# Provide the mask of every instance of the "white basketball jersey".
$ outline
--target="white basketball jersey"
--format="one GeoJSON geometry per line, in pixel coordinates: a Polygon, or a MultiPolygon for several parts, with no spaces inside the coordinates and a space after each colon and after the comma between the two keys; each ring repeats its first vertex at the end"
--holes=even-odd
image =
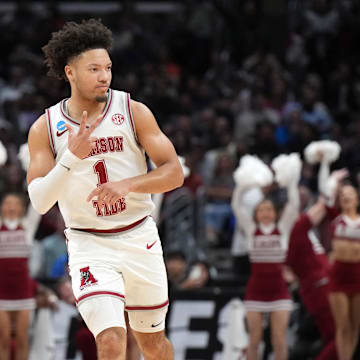
{"type": "MultiPolygon", "coordinates": [[[[67,227],[76,228],[111,229],[129,225],[151,214],[154,207],[150,194],[138,193],[130,193],[124,198],[117,201],[116,205],[110,207],[99,203],[95,198],[87,203],[87,197],[98,185],[108,182],[116,181],[148,173],[144,149],[138,143],[130,106],[130,97],[128,93],[108,89],[108,100],[103,113],[103,119],[91,135],[97,138],[96,145],[89,156],[78,163],[72,170],[64,191],[58,201],[59,207],[67,227]]],[[[66,109],[66,98],[60,102],[46,110],[46,114],[49,134],[50,143],[57,163],[68,146],[68,131],[64,124],[69,123],[77,132],[79,128],[79,122],[68,115],[66,109]]]]}

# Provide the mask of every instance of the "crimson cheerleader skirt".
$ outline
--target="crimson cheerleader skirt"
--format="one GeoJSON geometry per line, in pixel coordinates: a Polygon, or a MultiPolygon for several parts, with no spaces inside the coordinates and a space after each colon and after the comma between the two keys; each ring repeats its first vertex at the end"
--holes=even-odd
{"type": "Polygon", "coordinates": [[[34,285],[33,281],[29,275],[27,259],[17,258],[13,259],[4,258],[6,259],[0,259],[0,272],[2,276],[2,280],[0,283],[0,310],[8,311],[27,310],[31,310],[35,308],[34,285]]]}
{"type": "Polygon", "coordinates": [[[244,300],[244,305],[247,311],[265,312],[269,312],[285,310],[292,310],[292,301],[288,289],[288,287],[283,277],[283,263],[252,263],[251,268],[251,275],[247,285],[244,300]]]}
{"type": "Polygon", "coordinates": [[[330,275],[329,277],[330,281],[329,285],[330,289],[330,292],[342,292],[348,295],[348,296],[352,296],[356,294],[360,294],[360,262],[353,263],[347,262],[335,261],[330,270],[330,275]]]}

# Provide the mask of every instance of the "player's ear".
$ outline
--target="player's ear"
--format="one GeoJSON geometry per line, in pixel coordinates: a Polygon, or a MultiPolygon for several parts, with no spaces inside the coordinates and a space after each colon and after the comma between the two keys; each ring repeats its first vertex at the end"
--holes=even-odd
{"type": "Polygon", "coordinates": [[[64,69],[64,71],[68,81],[73,80],[73,76],[74,76],[73,72],[73,68],[69,65],[67,64],[64,69]]]}

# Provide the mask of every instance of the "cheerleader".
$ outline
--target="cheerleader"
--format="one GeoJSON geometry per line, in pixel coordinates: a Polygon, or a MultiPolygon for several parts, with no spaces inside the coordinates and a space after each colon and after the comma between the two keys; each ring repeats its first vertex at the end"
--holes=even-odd
{"type": "Polygon", "coordinates": [[[41,217],[30,207],[26,216],[24,218],[25,206],[25,199],[22,195],[13,193],[7,193],[3,198],[0,205],[0,272],[1,276],[0,289],[0,360],[6,360],[10,359],[10,348],[12,333],[14,331],[16,344],[15,355],[16,360],[26,360],[28,357],[28,335],[27,333],[30,322],[30,312],[35,308],[35,304],[33,282],[29,275],[28,260],[31,248],[31,243],[41,217]]]}
{"type": "Polygon", "coordinates": [[[286,343],[286,335],[292,303],[286,282],[283,277],[283,266],[286,254],[290,232],[299,212],[299,204],[298,181],[301,169],[301,163],[297,154],[281,155],[272,162],[272,166],[275,171],[276,179],[280,186],[286,186],[288,199],[282,214],[280,215],[274,202],[267,198],[263,199],[255,208],[253,216],[243,204],[243,195],[249,188],[266,186],[272,183],[272,172],[261,161],[251,156],[246,156],[241,159],[240,166],[234,174],[236,185],[232,200],[232,207],[238,223],[246,235],[248,242],[251,266],[251,274],[247,285],[244,303],[247,312],[246,317],[250,336],[247,354],[249,360],[258,359],[258,348],[262,338],[263,331],[262,326],[265,312],[270,314],[271,340],[276,360],[283,360],[288,358],[288,351],[286,343]]]}
{"type": "MultiPolygon", "coordinates": [[[[329,212],[334,219],[331,224],[332,248],[331,256],[333,263],[330,273],[330,293],[329,298],[331,308],[335,322],[336,330],[336,343],[339,360],[350,360],[352,357],[356,348],[359,336],[360,322],[360,215],[358,211],[359,201],[357,189],[349,183],[336,186],[336,182],[332,181],[329,175],[330,163],[337,159],[328,155],[328,152],[321,148],[316,151],[321,161],[319,176],[319,187],[322,193],[327,197],[329,205],[334,205],[337,196],[337,207],[330,210],[329,212]]],[[[338,148],[338,152],[340,152],[340,146],[336,144],[338,148]]]]}

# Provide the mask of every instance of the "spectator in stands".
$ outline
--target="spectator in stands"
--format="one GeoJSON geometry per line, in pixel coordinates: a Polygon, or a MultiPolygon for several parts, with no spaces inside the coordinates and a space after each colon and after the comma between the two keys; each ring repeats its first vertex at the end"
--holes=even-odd
{"type": "Polygon", "coordinates": [[[189,264],[188,263],[184,253],[181,251],[174,251],[167,254],[165,262],[168,274],[169,284],[169,289],[172,290],[177,289],[188,290],[201,288],[210,284],[211,277],[210,274],[209,265],[205,262],[200,260],[196,260],[189,264]]]}
{"type": "MultiPolygon", "coordinates": [[[[70,359],[74,359],[76,354],[76,334],[82,322],[75,304],[75,298],[71,287],[71,283],[68,277],[63,277],[58,282],[56,286],[57,293],[59,298],[57,302],[57,307],[53,312],[53,327],[55,342],[55,360],[70,359]]],[[[88,342],[87,347],[93,349],[95,355],[96,353],[96,349],[95,340],[88,342]]]]}
{"type": "Polygon", "coordinates": [[[53,220],[53,225],[55,232],[49,235],[42,240],[42,267],[41,276],[48,278],[60,278],[65,275],[65,268],[64,264],[56,264],[56,271],[53,270],[56,262],[64,259],[67,263],[67,259],[66,240],[64,235],[65,225],[63,219],[57,207],[54,207],[51,211],[51,217],[53,220]]]}
{"type": "Polygon", "coordinates": [[[307,83],[302,86],[302,117],[304,121],[314,126],[318,130],[320,134],[324,135],[328,133],[330,129],[333,120],[325,104],[319,101],[319,88],[313,84],[307,83]]]}
{"type": "Polygon", "coordinates": [[[217,158],[214,174],[205,190],[206,201],[205,210],[205,223],[207,239],[211,245],[217,245],[222,241],[230,240],[223,237],[223,234],[229,235],[230,231],[229,232],[228,222],[232,215],[232,211],[230,203],[234,185],[234,183],[232,175],[235,167],[234,160],[228,153],[223,153],[217,158]]]}

